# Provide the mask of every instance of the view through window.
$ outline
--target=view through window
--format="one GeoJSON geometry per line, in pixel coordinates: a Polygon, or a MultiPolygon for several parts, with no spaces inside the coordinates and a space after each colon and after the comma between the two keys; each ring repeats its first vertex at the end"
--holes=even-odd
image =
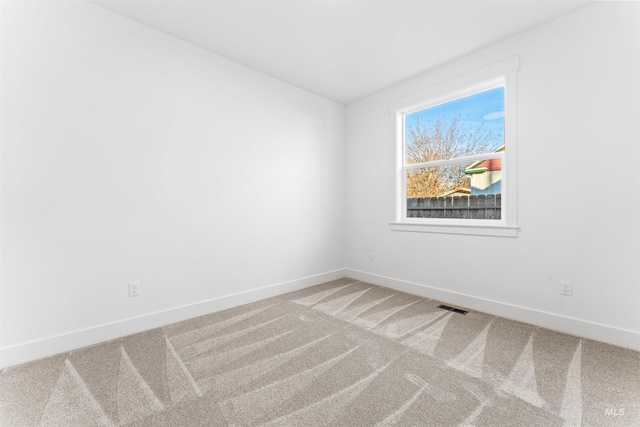
{"type": "Polygon", "coordinates": [[[436,218],[498,220],[502,218],[502,189],[504,176],[503,171],[505,148],[505,86],[499,82],[488,89],[484,87],[471,95],[446,100],[421,110],[404,114],[403,121],[404,158],[403,169],[407,218],[436,218]]]}

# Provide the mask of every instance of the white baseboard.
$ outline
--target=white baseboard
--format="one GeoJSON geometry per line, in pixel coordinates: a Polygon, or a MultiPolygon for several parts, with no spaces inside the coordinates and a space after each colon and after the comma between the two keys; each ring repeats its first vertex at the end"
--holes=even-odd
{"type": "Polygon", "coordinates": [[[338,269],[338,270],[229,295],[157,312],[54,336],[43,339],[0,348],[0,369],[20,364],[151,329],[275,296],[344,277],[348,277],[397,290],[469,308],[475,310],[550,329],[634,350],[640,352],[640,333],[523,307],[517,306],[433,287],[351,269],[338,269]]]}
{"type": "Polygon", "coordinates": [[[24,363],[125,336],[211,313],[276,296],[326,282],[339,279],[345,276],[344,268],[320,274],[306,277],[295,280],[216,298],[170,309],[121,320],[116,322],[91,327],[38,340],[5,347],[0,350],[0,369],[24,363]]]}
{"type": "Polygon", "coordinates": [[[425,297],[465,307],[474,310],[491,314],[561,332],[634,350],[640,352],[640,333],[591,322],[491,300],[429,286],[346,268],[344,272],[347,277],[408,293],[425,297]]]}

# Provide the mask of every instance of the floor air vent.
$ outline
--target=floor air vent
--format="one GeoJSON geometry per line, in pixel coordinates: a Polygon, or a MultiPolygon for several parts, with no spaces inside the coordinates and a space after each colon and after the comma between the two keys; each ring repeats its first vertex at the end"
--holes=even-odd
{"type": "Polygon", "coordinates": [[[465,315],[469,312],[465,310],[460,308],[455,307],[448,305],[442,304],[437,307],[448,311],[450,311],[464,315],[465,315]]]}

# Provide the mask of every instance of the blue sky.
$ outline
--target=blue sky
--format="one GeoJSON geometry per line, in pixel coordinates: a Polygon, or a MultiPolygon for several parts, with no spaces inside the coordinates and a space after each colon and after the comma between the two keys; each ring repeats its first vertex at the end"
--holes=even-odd
{"type": "Polygon", "coordinates": [[[496,140],[496,147],[504,143],[504,86],[491,90],[417,112],[406,116],[406,120],[407,126],[413,125],[419,119],[424,126],[428,122],[434,123],[438,117],[448,120],[459,115],[459,125],[466,127],[474,127],[481,124],[488,130],[492,132],[496,140]]]}

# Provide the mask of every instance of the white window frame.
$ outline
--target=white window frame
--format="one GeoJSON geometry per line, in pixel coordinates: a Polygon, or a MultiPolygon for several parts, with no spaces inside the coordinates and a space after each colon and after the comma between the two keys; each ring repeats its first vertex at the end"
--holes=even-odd
{"type": "Polygon", "coordinates": [[[392,102],[389,107],[393,133],[393,168],[394,194],[390,227],[394,231],[405,231],[509,237],[518,237],[517,208],[517,152],[516,109],[517,71],[519,67],[519,57],[513,57],[415,93],[392,102]],[[505,152],[489,153],[436,162],[428,162],[428,166],[437,166],[459,161],[472,163],[481,160],[502,158],[502,173],[501,220],[479,219],[415,218],[407,218],[406,177],[407,170],[424,167],[425,164],[405,165],[405,117],[409,114],[502,86],[505,88],[505,152]]]}

